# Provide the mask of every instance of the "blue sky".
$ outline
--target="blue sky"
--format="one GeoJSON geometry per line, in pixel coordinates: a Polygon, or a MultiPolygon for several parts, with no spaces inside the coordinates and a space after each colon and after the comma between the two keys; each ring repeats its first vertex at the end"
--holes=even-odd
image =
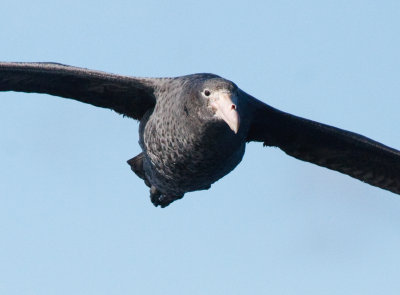
{"type": "MultiPolygon", "coordinates": [[[[400,197],[370,186],[338,173],[290,158],[277,149],[263,148],[261,144],[249,144],[243,161],[237,169],[205,191],[190,193],[166,209],[154,208],[149,200],[147,187],[130,170],[125,161],[139,153],[137,123],[112,112],[69,100],[38,94],[0,93],[0,294],[343,294],[399,294],[400,197]]],[[[243,3],[228,1],[16,1],[6,0],[2,5],[0,24],[0,59],[4,61],[51,61],[135,76],[175,76],[198,72],[212,72],[232,80],[247,92],[275,107],[291,113],[360,133],[399,149],[400,67],[400,1],[247,1],[243,3]]]]}

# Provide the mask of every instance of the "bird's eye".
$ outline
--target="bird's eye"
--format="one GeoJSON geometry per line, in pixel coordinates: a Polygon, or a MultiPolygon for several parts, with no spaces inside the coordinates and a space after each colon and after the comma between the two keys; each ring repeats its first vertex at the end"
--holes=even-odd
{"type": "Polygon", "coordinates": [[[204,91],[204,95],[206,96],[210,96],[211,94],[211,92],[207,89],[205,90],[204,91]]]}

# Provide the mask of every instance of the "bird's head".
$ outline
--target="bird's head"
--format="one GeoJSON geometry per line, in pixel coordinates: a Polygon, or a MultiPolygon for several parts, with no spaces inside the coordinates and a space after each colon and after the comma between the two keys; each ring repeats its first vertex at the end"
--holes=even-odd
{"type": "Polygon", "coordinates": [[[214,120],[223,120],[235,134],[238,132],[240,124],[240,109],[238,91],[238,87],[233,82],[214,75],[202,74],[201,75],[192,91],[196,92],[192,95],[196,98],[197,102],[202,106],[202,110],[203,115],[214,120]]]}

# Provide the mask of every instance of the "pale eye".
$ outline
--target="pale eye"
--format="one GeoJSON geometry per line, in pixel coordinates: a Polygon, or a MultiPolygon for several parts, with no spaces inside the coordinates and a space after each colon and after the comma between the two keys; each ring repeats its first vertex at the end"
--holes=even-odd
{"type": "Polygon", "coordinates": [[[209,95],[210,97],[211,93],[207,88],[205,91],[204,89],[204,95],[208,97],[209,95]]]}

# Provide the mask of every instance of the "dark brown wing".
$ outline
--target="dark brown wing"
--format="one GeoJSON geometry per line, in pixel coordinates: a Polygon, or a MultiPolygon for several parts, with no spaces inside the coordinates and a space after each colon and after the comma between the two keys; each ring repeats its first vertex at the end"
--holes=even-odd
{"type": "Polygon", "coordinates": [[[112,109],[121,114],[140,120],[143,115],[147,110],[155,105],[154,88],[158,79],[142,78],[135,78],[127,76],[116,75],[107,73],[53,63],[10,63],[0,62],[0,91],[11,91],[43,93],[72,99],[91,104],[100,107],[112,109]]]}
{"type": "Polygon", "coordinates": [[[289,155],[301,160],[310,162],[343,173],[367,183],[400,195],[400,152],[361,135],[285,113],[273,108],[249,96],[249,106],[252,113],[252,121],[247,140],[263,142],[268,146],[277,146],[289,155]]]}

